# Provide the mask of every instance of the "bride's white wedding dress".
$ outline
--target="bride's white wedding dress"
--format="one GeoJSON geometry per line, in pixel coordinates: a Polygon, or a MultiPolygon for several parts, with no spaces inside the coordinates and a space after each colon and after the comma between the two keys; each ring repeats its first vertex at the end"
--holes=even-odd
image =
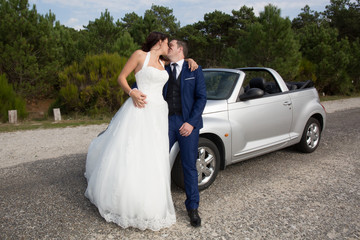
{"type": "Polygon", "coordinates": [[[168,227],[176,222],[176,218],[170,188],[170,174],[168,128],[168,107],[162,96],[162,89],[169,77],[167,71],[148,66],[150,52],[148,52],[142,69],[135,74],[138,89],[147,95],[145,108],[136,108],[131,98],[126,101],[113,118],[105,132],[93,140],[90,144],[86,161],[86,170],[85,174],[88,184],[85,195],[98,209],[101,215],[109,222],[113,222],[124,228],[133,227],[143,230],[150,229],[155,231],[164,227],[168,227]]]}

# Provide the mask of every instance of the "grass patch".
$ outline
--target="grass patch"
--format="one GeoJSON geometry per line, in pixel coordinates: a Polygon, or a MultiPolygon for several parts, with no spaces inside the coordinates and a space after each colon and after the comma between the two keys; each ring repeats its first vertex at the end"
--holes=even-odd
{"type": "Polygon", "coordinates": [[[340,96],[342,95],[338,96],[340,95],[330,96],[319,96],[320,98],[321,103],[323,101],[327,101],[336,100],[345,99],[357,97],[360,97],[360,93],[355,94],[350,96],[340,96]]]}
{"type": "MultiPolygon", "coordinates": [[[[101,115],[93,117],[85,116],[76,113],[72,115],[66,115],[62,116],[63,120],[58,122],[54,122],[52,117],[47,117],[47,115],[42,118],[34,119],[29,119],[21,121],[16,124],[4,123],[0,123],[0,132],[11,132],[23,130],[47,129],[56,128],[73,127],[90,125],[109,124],[111,120],[115,113],[111,113],[107,115],[101,115]]],[[[360,93],[349,96],[320,96],[321,102],[326,101],[345,99],[356,97],[360,97],[360,93]]]]}
{"type": "Polygon", "coordinates": [[[69,116],[61,116],[65,120],[54,122],[54,119],[42,119],[34,120],[36,119],[20,121],[16,124],[4,123],[0,124],[0,132],[11,132],[23,130],[48,129],[55,128],[73,127],[91,125],[108,124],[111,120],[111,116],[99,116],[95,118],[92,118],[84,116],[79,117],[69,116]]]}

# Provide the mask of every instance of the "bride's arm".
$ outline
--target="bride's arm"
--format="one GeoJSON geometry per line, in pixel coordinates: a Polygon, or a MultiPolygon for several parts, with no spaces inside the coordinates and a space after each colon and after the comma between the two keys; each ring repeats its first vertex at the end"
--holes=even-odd
{"type": "MultiPolygon", "coordinates": [[[[188,59],[183,59],[188,62],[189,68],[192,70],[190,71],[194,71],[198,68],[198,64],[191,58],[186,58],[188,59]]],[[[162,59],[165,63],[165,65],[169,65],[171,62],[167,57],[163,57],[162,59]]]]}
{"type": "Polygon", "coordinates": [[[192,58],[188,58],[184,60],[187,61],[190,69],[192,70],[190,71],[195,71],[198,67],[198,65],[192,58]]]}
{"type": "Polygon", "coordinates": [[[135,106],[140,108],[144,107],[146,103],[145,98],[146,100],[146,95],[142,93],[142,92],[135,88],[131,89],[126,78],[130,75],[132,71],[138,72],[141,68],[142,62],[141,60],[144,58],[143,53],[141,50],[136,50],[132,55],[127,62],[119,75],[118,79],[117,80],[119,84],[122,88],[132,99],[135,106]]]}

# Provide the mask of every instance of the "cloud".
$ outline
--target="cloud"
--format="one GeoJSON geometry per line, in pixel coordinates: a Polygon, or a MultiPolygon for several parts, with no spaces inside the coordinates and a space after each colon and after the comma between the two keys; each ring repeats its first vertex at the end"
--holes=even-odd
{"type": "Polygon", "coordinates": [[[38,11],[41,7],[41,11],[44,15],[50,9],[61,23],[74,28],[79,29],[83,28],[82,25],[87,25],[89,21],[93,21],[97,18],[99,18],[101,13],[107,9],[114,18],[115,21],[124,17],[126,13],[134,12],[142,17],[146,10],[150,9],[152,4],[166,7],[173,10],[173,14],[181,24],[183,26],[203,20],[204,14],[213,12],[217,10],[231,15],[231,10],[239,10],[243,5],[254,8],[254,13],[258,16],[260,12],[264,11],[264,7],[269,4],[276,6],[280,9],[282,17],[289,16],[291,19],[297,16],[305,5],[309,5],[312,10],[319,11],[324,11],[326,5],[330,4],[329,0],[304,0],[300,1],[280,0],[241,0],[243,1],[235,0],[220,1],[218,0],[184,0],[180,1],[162,0],[154,0],[150,1],[146,0],[94,0],[29,0],[29,4],[36,4],[38,11]],[[75,19],[79,20],[76,24],[75,19]]]}
{"type": "MultiPolygon", "coordinates": [[[[107,0],[101,0],[103,1],[95,0],[37,0],[36,3],[42,2],[47,4],[51,4],[66,8],[71,7],[75,7],[85,9],[100,9],[101,11],[107,9],[111,12],[114,11],[135,10],[135,11],[140,9],[147,8],[151,7],[152,3],[146,0],[130,1],[107,0]]],[[[152,1],[159,2],[155,4],[157,5],[165,4],[171,1],[165,0],[152,1]]]]}
{"type": "Polygon", "coordinates": [[[79,19],[75,18],[70,18],[66,23],[66,24],[70,24],[71,25],[75,24],[79,22],[79,19]]]}
{"type": "Polygon", "coordinates": [[[282,9],[289,8],[295,8],[299,10],[306,5],[313,6],[324,6],[329,3],[329,0],[306,0],[300,1],[278,0],[273,1],[251,0],[240,1],[236,0],[219,1],[217,0],[183,0],[180,2],[176,2],[168,0],[154,0],[150,1],[146,0],[135,0],[131,1],[117,0],[101,0],[103,1],[95,0],[32,0],[31,2],[38,4],[42,3],[56,5],[64,8],[73,7],[88,9],[100,9],[102,10],[107,9],[111,12],[125,11],[137,11],[149,9],[152,4],[164,6],[167,6],[174,9],[178,8],[185,9],[196,14],[199,12],[213,12],[215,9],[228,12],[234,9],[238,9],[243,6],[253,7],[256,12],[263,11],[265,5],[272,4],[282,9]]]}
{"type": "Polygon", "coordinates": [[[62,23],[67,26],[69,26],[77,30],[79,30],[84,29],[82,25],[80,24],[80,20],[76,18],[72,18],[68,19],[65,23],[62,23]]]}

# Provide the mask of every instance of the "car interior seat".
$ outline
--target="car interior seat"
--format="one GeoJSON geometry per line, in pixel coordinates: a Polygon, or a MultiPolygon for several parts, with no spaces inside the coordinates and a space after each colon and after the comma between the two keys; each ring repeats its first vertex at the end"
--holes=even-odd
{"type": "Polygon", "coordinates": [[[249,87],[252,88],[258,88],[264,91],[264,94],[267,94],[266,89],[266,83],[265,79],[260,77],[255,77],[257,78],[252,78],[249,83],[249,87]]]}
{"type": "Polygon", "coordinates": [[[297,85],[295,84],[290,83],[286,83],[287,87],[288,87],[289,91],[294,90],[298,89],[297,88],[297,85]]]}

